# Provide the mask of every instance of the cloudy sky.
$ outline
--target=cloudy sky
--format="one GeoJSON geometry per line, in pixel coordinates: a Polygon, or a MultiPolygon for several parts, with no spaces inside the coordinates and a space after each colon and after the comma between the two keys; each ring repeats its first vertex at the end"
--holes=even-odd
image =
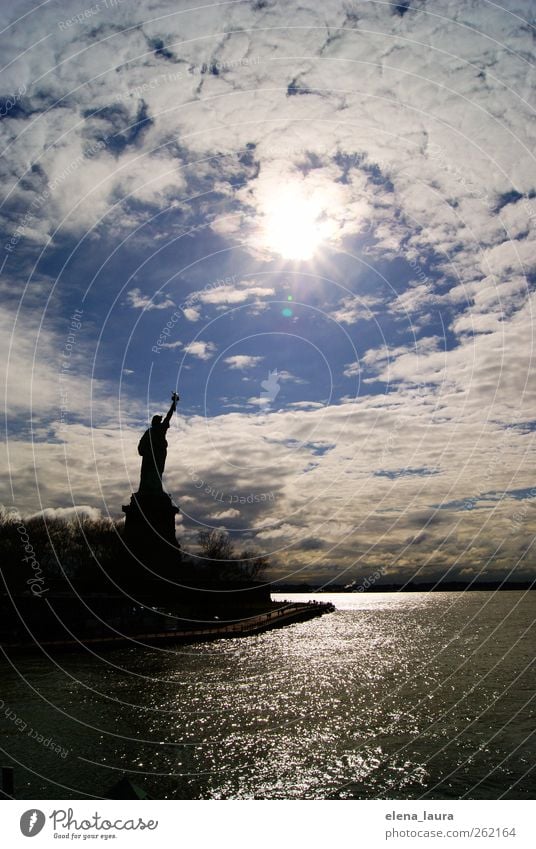
{"type": "Polygon", "coordinates": [[[193,2],[161,0],[2,3],[0,290],[2,361],[6,366],[6,475],[1,501],[25,514],[80,511],[117,517],[139,482],[138,440],[154,412],[166,412],[172,389],[182,396],[170,433],[165,485],[182,509],[179,533],[187,549],[201,527],[224,527],[271,557],[273,577],[349,583],[381,570],[384,580],[527,577],[534,574],[535,462],[534,324],[536,253],[536,173],[534,165],[534,7],[526,0],[497,4],[486,0],[378,2],[371,0],[193,2]]]}

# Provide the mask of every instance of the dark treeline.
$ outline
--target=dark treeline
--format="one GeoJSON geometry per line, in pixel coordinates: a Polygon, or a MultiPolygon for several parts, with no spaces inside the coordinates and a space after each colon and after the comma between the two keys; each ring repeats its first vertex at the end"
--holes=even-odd
{"type": "Polygon", "coordinates": [[[268,558],[260,556],[253,550],[245,549],[237,554],[234,544],[225,531],[214,529],[210,530],[206,529],[198,532],[198,541],[200,548],[200,554],[196,558],[196,563],[204,568],[206,575],[218,575],[223,580],[239,580],[253,581],[260,580],[268,565],[268,558]]]}
{"type": "MultiPolygon", "coordinates": [[[[37,595],[43,592],[67,591],[70,585],[93,592],[111,592],[117,583],[119,589],[132,571],[132,560],[123,539],[124,522],[78,516],[72,518],[48,517],[41,515],[23,519],[1,510],[0,515],[0,568],[5,585],[10,593],[32,592],[37,595]]],[[[182,553],[182,562],[177,561],[177,580],[183,583],[251,582],[259,579],[267,564],[266,559],[249,550],[237,552],[233,543],[225,531],[205,530],[198,534],[199,551],[191,554],[182,553]]]]}

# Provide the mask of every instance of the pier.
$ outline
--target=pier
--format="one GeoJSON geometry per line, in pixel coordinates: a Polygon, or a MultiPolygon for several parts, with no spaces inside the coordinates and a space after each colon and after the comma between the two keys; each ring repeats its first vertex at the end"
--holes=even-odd
{"type": "Polygon", "coordinates": [[[140,626],[135,630],[120,631],[110,625],[110,633],[77,635],[72,638],[23,640],[13,641],[2,640],[2,647],[7,650],[26,650],[38,647],[71,650],[86,646],[97,647],[113,647],[139,643],[146,645],[155,645],[175,643],[179,644],[214,641],[220,639],[232,639],[257,635],[273,629],[308,620],[333,612],[335,608],[332,603],[315,601],[299,603],[283,602],[276,608],[237,620],[216,622],[209,625],[205,623],[192,627],[170,627],[159,629],[146,629],[140,626]]]}

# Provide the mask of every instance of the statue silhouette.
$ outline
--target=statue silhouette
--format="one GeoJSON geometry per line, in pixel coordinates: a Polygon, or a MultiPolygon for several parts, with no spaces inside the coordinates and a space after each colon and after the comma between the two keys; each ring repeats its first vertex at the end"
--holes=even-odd
{"type": "Polygon", "coordinates": [[[140,482],[138,491],[140,495],[159,495],[163,493],[162,480],[167,454],[167,446],[166,433],[170,425],[171,418],[176,409],[176,405],[179,398],[178,394],[172,393],[172,403],[168,412],[164,419],[159,415],[153,416],[150,428],[146,430],[138,445],[138,452],[142,458],[140,482]]]}
{"type": "Polygon", "coordinates": [[[153,416],[151,426],[144,434],[138,444],[138,451],[142,458],[140,482],[138,492],[131,494],[130,503],[122,507],[125,517],[124,540],[126,544],[125,558],[126,580],[139,589],[149,590],[158,577],[175,581],[177,565],[181,563],[181,550],[176,535],[176,517],[180,510],[173,502],[171,496],[163,490],[162,480],[167,454],[166,434],[179,398],[178,393],[172,393],[172,404],[164,419],[159,415],[153,416]]]}

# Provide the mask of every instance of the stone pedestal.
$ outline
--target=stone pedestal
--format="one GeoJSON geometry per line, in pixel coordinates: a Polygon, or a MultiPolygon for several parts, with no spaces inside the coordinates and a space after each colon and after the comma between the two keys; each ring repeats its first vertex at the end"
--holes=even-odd
{"type": "Polygon", "coordinates": [[[161,577],[178,580],[177,568],[181,560],[181,550],[175,534],[175,517],[179,510],[173,503],[168,493],[148,494],[137,492],[131,496],[130,504],[122,507],[126,517],[124,539],[132,558],[134,570],[140,575],[145,572],[146,580],[151,581],[161,577]]]}

